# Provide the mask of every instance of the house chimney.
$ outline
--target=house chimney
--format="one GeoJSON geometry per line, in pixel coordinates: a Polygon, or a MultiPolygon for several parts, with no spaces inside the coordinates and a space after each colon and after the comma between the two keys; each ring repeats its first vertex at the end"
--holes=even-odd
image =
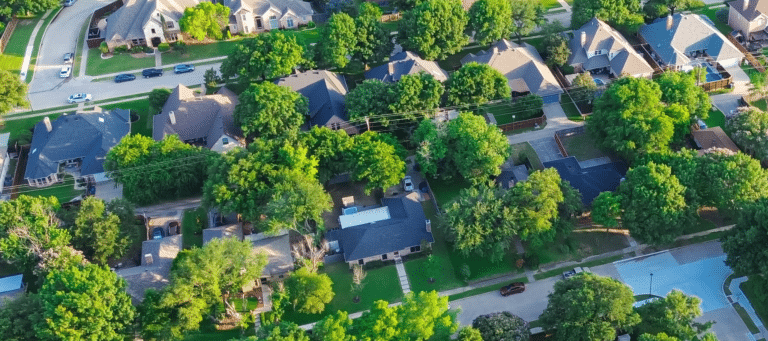
{"type": "Polygon", "coordinates": [[[169,118],[172,125],[175,125],[176,123],[175,115],[173,111],[170,111],[169,114],[169,118]]]}
{"type": "Polygon", "coordinates": [[[745,12],[749,6],[749,0],[743,0],[743,8],[742,8],[745,12]]]}
{"type": "Polygon", "coordinates": [[[666,21],[666,28],[667,30],[671,30],[673,26],[674,20],[672,15],[668,15],[666,21]]]}
{"type": "Polygon", "coordinates": [[[585,31],[581,31],[580,37],[580,41],[582,46],[586,45],[586,42],[587,36],[585,31]]]}
{"type": "Polygon", "coordinates": [[[427,219],[426,222],[426,230],[427,232],[431,232],[431,220],[427,219]]]}
{"type": "Polygon", "coordinates": [[[46,127],[47,132],[49,132],[49,134],[52,130],[52,125],[50,120],[48,116],[44,117],[43,121],[46,127]]]}

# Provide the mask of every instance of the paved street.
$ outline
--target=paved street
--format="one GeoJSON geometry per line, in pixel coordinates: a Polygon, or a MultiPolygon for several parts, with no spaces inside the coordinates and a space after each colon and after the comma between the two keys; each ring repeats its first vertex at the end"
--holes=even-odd
{"type": "Polygon", "coordinates": [[[561,278],[558,276],[526,284],[526,291],[520,294],[503,297],[496,291],[466,298],[451,302],[452,308],[461,308],[461,312],[458,317],[458,321],[462,326],[471,325],[473,320],[480,315],[496,312],[504,311],[508,311],[522,318],[527,321],[532,321],[537,320],[546,307],[548,300],[547,295],[553,291],[554,283],[561,278]]]}

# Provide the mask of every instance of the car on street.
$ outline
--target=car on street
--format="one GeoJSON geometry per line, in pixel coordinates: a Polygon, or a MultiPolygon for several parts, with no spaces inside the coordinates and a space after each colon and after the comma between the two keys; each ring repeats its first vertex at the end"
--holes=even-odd
{"type": "Polygon", "coordinates": [[[411,176],[406,176],[403,181],[403,186],[405,191],[412,192],[414,189],[414,187],[411,176]]]}
{"type": "Polygon", "coordinates": [[[196,69],[195,68],[193,65],[187,64],[179,64],[174,67],[174,73],[179,74],[183,73],[192,72],[196,69]]]}
{"type": "Polygon", "coordinates": [[[68,64],[72,64],[74,59],[74,53],[65,53],[63,57],[64,63],[68,64]]]}
{"type": "Polygon", "coordinates": [[[165,237],[165,232],[162,227],[157,227],[153,229],[153,231],[152,236],[154,240],[161,239],[164,237],[165,237]]]}
{"type": "Polygon", "coordinates": [[[60,77],[63,78],[68,78],[71,74],[71,66],[63,66],[61,70],[60,71],[60,77]]]}
{"type": "Polygon", "coordinates": [[[503,296],[507,296],[524,292],[525,290],[525,283],[521,282],[514,282],[506,286],[501,287],[500,290],[500,294],[503,296]]]}
{"type": "Polygon", "coordinates": [[[114,77],[116,78],[114,79],[115,83],[119,83],[129,81],[135,80],[136,77],[132,74],[120,74],[114,77]]]}
{"type": "Polygon", "coordinates": [[[75,0],[64,0],[63,2],[63,6],[68,7],[72,6],[77,1],[75,0]]]}
{"type": "Polygon", "coordinates": [[[583,267],[585,268],[579,267],[577,267],[573,269],[568,271],[563,272],[563,279],[567,279],[572,277],[580,273],[585,272],[589,272],[589,268],[583,267]]]}
{"type": "Polygon", "coordinates": [[[92,100],[92,96],[91,94],[81,93],[77,93],[70,96],[69,97],[67,101],[71,104],[74,103],[88,102],[92,100]]]}
{"type": "Polygon", "coordinates": [[[142,72],[143,77],[146,78],[162,76],[163,72],[163,70],[161,69],[155,68],[152,68],[148,69],[144,69],[142,72]]]}

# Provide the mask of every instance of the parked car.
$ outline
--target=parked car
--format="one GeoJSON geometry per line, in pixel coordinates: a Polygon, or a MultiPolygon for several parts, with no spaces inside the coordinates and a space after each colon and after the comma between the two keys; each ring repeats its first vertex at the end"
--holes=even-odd
{"type": "Polygon", "coordinates": [[[414,187],[411,176],[406,176],[403,181],[403,186],[405,191],[409,192],[413,191],[414,187]]]}
{"type": "Polygon", "coordinates": [[[579,267],[577,267],[573,269],[568,271],[563,272],[563,279],[567,279],[572,277],[580,273],[585,272],[589,272],[589,268],[583,267],[585,268],[579,267]]]}
{"type": "Polygon", "coordinates": [[[155,68],[152,68],[148,69],[144,69],[142,72],[143,77],[146,78],[162,76],[163,72],[163,70],[161,69],[155,68]]]}
{"type": "Polygon", "coordinates": [[[71,66],[63,66],[61,70],[60,71],[60,77],[63,78],[68,78],[71,74],[71,66]]]}
{"type": "Polygon", "coordinates": [[[132,74],[120,74],[116,76],[115,77],[114,81],[117,83],[125,82],[128,81],[135,80],[136,77],[132,74]]]}
{"type": "Polygon", "coordinates": [[[64,0],[63,2],[63,6],[68,7],[72,6],[76,1],[77,0],[64,0]]]}
{"type": "Polygon", "coordinates": [[[501,287],[500,290],[500,294],[503,296],[507,296],[524,292],[525,290],[525,283],[521,282],[514,282],[506,286],[501,287]]]}
{"type": "Polygon", "coordinates": [[[698,118],[697,122],[701,130],[702,129],[706,129],[708,128],[706,124],[703,120],[699,119],[698,118]]]}
{"type": "Polygon", "coordinates": [[[193,72],[195,69],[196,68],[192,65],[188,64],[179,64],[174,67],[174,72],[177,74],[185,73],[189,72],[193,72]]]}
{"type": "Polygon", "coordinates": [[[65,53],[63,57],[64,63],[70,64],[73,63],[74,57],[74,53],[65,53]]]}
{"type": "Polygon", "coordinates": [[[92,99],[92,95],[91,94],[81,93],[70,95],[67,101],[71,104],[74,103],[88,102],[92,99]]]}
{"type": "Polygon", "coordinates": [[[157,227],[153,229],[152,238],[153,240],[162,239],[164,236],[165,238],[165,232],[162,227],[157,227]]]}

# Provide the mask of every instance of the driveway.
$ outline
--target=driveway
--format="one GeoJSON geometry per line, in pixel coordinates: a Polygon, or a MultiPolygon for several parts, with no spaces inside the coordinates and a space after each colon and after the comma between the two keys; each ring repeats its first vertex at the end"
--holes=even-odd
{"type": "Polygon", "coordinates": [[[478,316],[495,312],[508,311],[515,315],[520,317],[527,321],[532,321],[537,320],[546,307],[548,302],[548,294],[552,292],[554,283],[561,278],[557,276],[527,284],[525,292],[505,297],[502,297],[498,291],[494,291],[487,293],[458,300],[451,302],[452,308],[460,307],[461,311],[458,317],[459,323],[463,326],[471,325],[473,320],[478,316]]]}
{"type": "Polygon", "coordinates": [[[546,138],[554,138],[554,133],[559,130],[581,126],[585,122],[575,122],[568,119],[561,106],[560,103],[552,103],[543,105],[543,111],[547,118],[547,125],[542,129],[524,133],[509,135],[507,136],[509,144],[514,144],[546,138]]]}
{"type": "Polygon", "coordinates": [[[122,195],[123,185],[118,183],[117,186],[113,180],[107,180],[109,181],[99,182],[95,184],[96,190],[95,196],[107,202],[117,199],[122,199],[122,195]]]}

